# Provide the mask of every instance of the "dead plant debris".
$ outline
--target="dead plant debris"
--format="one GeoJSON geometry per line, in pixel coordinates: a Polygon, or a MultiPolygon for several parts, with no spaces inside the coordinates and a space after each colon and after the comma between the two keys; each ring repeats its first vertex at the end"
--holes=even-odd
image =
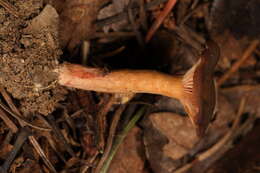
{"type": "Polygon", "coordinates": [[[209,1],[187,0],[28,0],[0,0],[0,173],[23,173],[32,172],[51,173],[127,173],[131,172],[142,173],[218,173],[233,172],[259,173],[260,154],[259,143],[260,92],[259,87],[260,78],[259,21],[259,2],[255,0],[217,0],[209,1]]]}

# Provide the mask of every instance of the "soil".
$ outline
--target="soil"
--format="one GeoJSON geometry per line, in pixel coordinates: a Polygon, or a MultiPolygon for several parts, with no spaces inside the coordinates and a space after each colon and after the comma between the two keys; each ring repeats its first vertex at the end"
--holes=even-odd
{"type": "Polygon", "coordinates": [[[60,86],[57,86],[55,82],[57,77],[53,71],[58,64],[58,59],[62,52],[59,47],[58,36],[58,17],[54,15],[56,11],[49,8],[47,13],[43,14],[43,0],[36,0],[16,1],[14,0],[10,2],[16,7],[20,16],[16,17],[8,12],[4,8],[0,8],[0,85],[6,88],[11,95],[18,100],[20,107],[24,114],[28,115],[36,113],[40,113],[46,115],[52,112],[59,101],[64,100],[66,92],[66,90],[60,86]],[[48,16],[49,11],[52,11],[48,16]]]}

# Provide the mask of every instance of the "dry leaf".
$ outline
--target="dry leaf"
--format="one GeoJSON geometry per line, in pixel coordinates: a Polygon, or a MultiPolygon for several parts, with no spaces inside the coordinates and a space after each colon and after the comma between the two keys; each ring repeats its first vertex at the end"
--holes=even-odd
{"type": "Polygon", "coordinates": [[[127,173],[131,172],[136,173],[142,173],[146,172],[144,166],[144,154],[142,142],[141,137],[141,131],[139,128],[135,127],[129,133],[124,141],[120,146],[112,162],[111,163],[108,173],[127,173]]]}
{"type": "Polygon", "coordinates": [[[92,23],[96,20],[99,8],[101,7],[106,0],[87,0],[89,1],[81,0],[66,0],[63,5],[63,7],[60,14],[60,24],[59,28],[60,36],[60,41],[62,48],[67,47],[70,52],[72,52],[76,46],[80,44],[82,40],[86,39],[90,36],[95,32],[95,27],[92,23]]]}
{"type": "MultiPolygon", "coordinates": [[[[143,123],[144,129],[144,140],[147,158],[148,158],[150,165],[154,172],[159,173],[170,173],[178,167],[182,165],[184,160],[190,156],[194,156],[199,152],[208,148],[214,144],[230,129],[229,125],[235,117],[235,112],[232,106],[222,94],[219,94],[218,101],[218,111],[216,119],[209,127],[208,131],[205,136],[200,142],[196,135],[195,129],[187,117],[179,115],[174,113],[166,112],[154,113],[149,116],[143,123]]],[[[168,105],[165,101],[162,108],[166,110],[172,110],[171,107],[178,108],[178,103],[168,101],[168,105]]]]}
{"type": "Polygon", "coordinates": [[[144,141],[146,150],[146,154],[149,161],[150,165],[154,172],[159,173],[169,173],[178,167],[180,163],[179,159],[186,155],[193,147],[198,141],[195,129],[191,123],[188,117],[184,117],[177,114],[166,112],[162,112],[160,113],[154,113],[148,116],[150,117],[144,121],[144,141]]]}
{"type": "Polygon", "coordinates": [[[245,112],[249,113],[256,114],[257,117],[260,117],[260,109],[259,105],[260,101],[260,86],[258,85],[253,86],[247,85],[243,85],[234,87],[231,88],[223,89],[223,92],[226,96],[232,105],[235,109],[238,109],[240,100],[244,97],[247,97],[247,103],[245,106],[245,112]]]}

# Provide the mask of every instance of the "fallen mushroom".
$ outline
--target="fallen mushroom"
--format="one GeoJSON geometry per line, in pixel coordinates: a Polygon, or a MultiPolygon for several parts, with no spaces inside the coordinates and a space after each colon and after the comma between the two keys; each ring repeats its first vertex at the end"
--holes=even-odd
{"type": "Polygon", "coordinates": [[[195,125],[198,136],[203,136],[210,121],[215,108],[216,100],[216,92],[213,75],[214,70],[219,58],[219,47],[212,41],[208,41],[198,61],[185,75],[177,77],[150,70],[119,70],[110,72],[97,68],[84,67],[79,65],[70,64],[66,63],[62,65],[56,70],[59,76],[58,83],[65,86],[87,90],[111,93],[147,93],[163,95],[180,100],[194,125],[195,125]]]}

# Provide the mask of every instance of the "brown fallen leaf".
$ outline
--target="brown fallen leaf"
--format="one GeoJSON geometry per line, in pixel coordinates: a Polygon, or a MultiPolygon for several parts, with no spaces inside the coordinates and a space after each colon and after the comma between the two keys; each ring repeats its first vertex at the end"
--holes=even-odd
{"type": "Polygon", "coordinates": [[[256,125],[249,134],[242,139],[239,144],[232,149],[228,152],[207,171],[207,173],[228,173],[232,172],[243,173],[255,173],[259,172],[260,154],[260,137],[259,133],[260,129],[260,123],[259,119],[256,123],[256,125]]]}
{"type": "MultiPolygon", "coordinates": [[[[100,10],[99,14],[98,15],[98,19],[101,20],[112,16],[122,12],[126,9],[128,4],[129,4],[129,0],[119,0],[121,1],[116,0],[112,0],[112,3],[109,5],[100,10]]],[[[126,19],[121,21],[120,21],[103,27],[104,32],[107,32],[111,30],[115,31],[119,31],[128,24],[128,20],[126,19]]]]}
{"type": "Polygon", "coordinates": [[[67,49],[71,52],[73,52],[74,48],[80,44],[82,40],[86,39],[90,36],[95,32],[95,27],[93,24],[94,20],[96,20],[98,12],[100,8],[107,0],[90,0],[86,1],[82,0],[66,0],[62,6],[63,7],[56,6],[60,12],[60,24],[59,28],[60,36],[60,43],[62,47],[63,48],[67,47],[67,49]]]}
{"type": "Polygon", "coordinates": [[[50,5],[46,5],[39,15],[32,19],[29,24],[23,31],[23,32],[27,34],[36,33],[34,32],[38,33],[42,31],[44,29],[48,29],[53,28],[55,32],[56,31],[58,27],[58,14],[55,9],[50,5]]]}
{"type": "MultiPolygon", "coordinates": [[[[143,122],[144,132],[144,140],[147,158],[153,171],[157,173],[166,173],[171,172],[185,163],[190,156],[194,156],[198,153],[208,148],[214,144],[226,134],[230,128],[229,125],[235,117],[235,112],[232,106],[221,93],[218,98],[218,113],[215,119],[209,127],[208,131],[204,137],[200,140],[196,137],[195,130],[192,125],[188,118],[174,113],[168,112],[163,112],[150,114],[148,118],[143,122]]],[[[162,109],[167,110],[173,110],[169,107],[174,107],[178,109],[178,104],[173,101],[165,100],[159,104],[158,104],[162,109]]]]}
{"type": "Polygon", "coordinates": [[[141,129],[136,127],[131,130],[126,138],[119,148],[116,155],[111,163],[108,173],[127,173],[131,172],[136,173],[143,173],[147,172],[145,169],[144,164],[145,154],[144,154],[142,142],[141,137],[141,129]]]}
{"type": "Polygon", "coordinates": [[[180,166],[180,161],[177,160],[180,159],[188,153],[194,146],[198,141],[199,138],[196,136],[196,132],[194,127],[193,127],[191,122],[189,121],[188,117],[184,117],[174,113],[166,112],[159,113],[154,113],[150,114],[148,118],[144,122],[144,142],[146,151],[146,155],[149,161],[151,167],[154,172],[159,173],[170,173],[175,169],[180,166]]]}
{"type": "Polygon", "coordinates": [[[259,105],[260,101],[260,89],[259,85],[243,85],[239,86],[233,87],[230,88],[222,89],[222,91],[227,97],[230,102],[233,106],[234,108],[238,108],[240,99],[246,96],[248,99],[247,98],[247,103],[245,106],[245,112],[249,113],[256,114],[257,117],[260,117],[260,109],[259,105]]]}

